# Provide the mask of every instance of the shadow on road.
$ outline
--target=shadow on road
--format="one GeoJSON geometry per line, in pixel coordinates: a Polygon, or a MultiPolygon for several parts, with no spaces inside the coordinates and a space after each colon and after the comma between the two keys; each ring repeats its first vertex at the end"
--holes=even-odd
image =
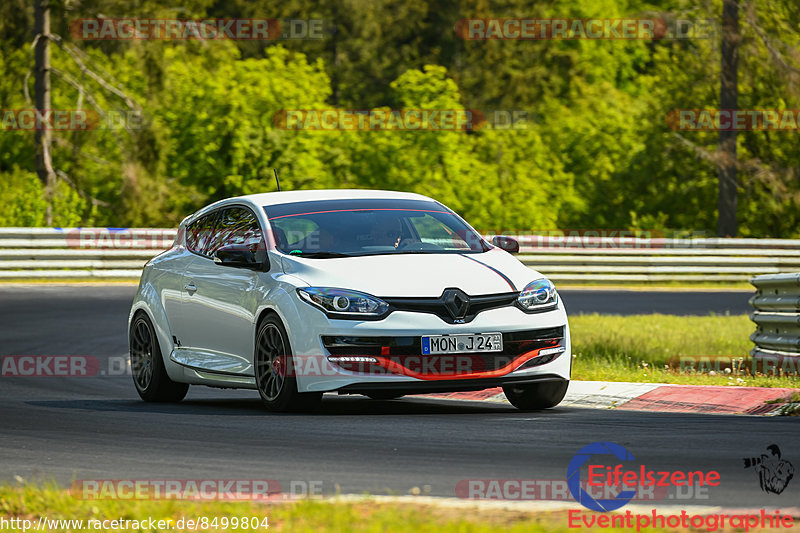
{"type": "MultiPolygon", "coordinates": [[[[396,400],[373,400],[359,396],[351,397],[339,397],[331,395],[323,398],[321,409],[310,413],[271,413],[264,408],[258,398],[251,399],[189,399],[176,404],[161,404],[130,400],[85,399],[81,400],[50,400],[28,401],[24,403],[35,407],[102,412],[148,413],[182,415],[219,416],[291,416],[300,417],[407,415],[472,414],[499,414],[506,413],[527,414],[507,404],[487,403],[464,401],[438,400],[412,397],[396,400]]],[[[560,409],[539,412],[535,414],[553,416],[567,411],[560,409]]]]}

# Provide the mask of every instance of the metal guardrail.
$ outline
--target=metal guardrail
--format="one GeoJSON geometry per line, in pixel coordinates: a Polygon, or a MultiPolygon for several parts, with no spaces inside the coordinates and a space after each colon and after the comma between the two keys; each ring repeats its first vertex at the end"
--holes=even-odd
{"type": "MultiPolygon", "coordinates": [[[[520,261],[560,283],[697,282],[748,282],[753,275],[778,273],[789,270],[800,270],[800,240],[765,239],[681,239],[581,236],[577,238],[565,238],[561,236],[517,235],[521,245],[520,261]]],[[[145,262],[171,245],[176,235],[176,229],[74,228],[0,228],[0,279],[70,278],[99,279],[138,279],[145,262]]]]}
{"type": "Polygon", "coordinates": [[[177,233],[177,229],[86,228],[0,228],[0,279],[139,279],[144,263],[172,245],[177,233]]]}
{"type": "Polygon", "coordinates": [[[750,354],[755,360],[768,361],[775,368],[786,368],[798,372],[800,361],[800,273],[781,273],[777,274],[755,276],[750,282],[756,287],[756,293],[748,300],[755,310],[749,317],[756,325],[756,330],[749,338],[756,344],[750,354]]]}

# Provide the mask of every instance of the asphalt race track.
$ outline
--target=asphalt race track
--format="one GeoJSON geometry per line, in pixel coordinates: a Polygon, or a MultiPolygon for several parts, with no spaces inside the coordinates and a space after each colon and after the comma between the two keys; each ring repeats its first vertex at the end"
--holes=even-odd
{"type": "MultiPolygon", "coordinates": [[[[43,285],[34,287],[0,286],[0,355],[92,355],[100,361],[99,373],[92,377],[0,377],[0,482],[12,482],[15,475],[28,479],[53,479],[65,485],[76,479],[275,479],[288,488],[291,482],[321,482],[324,493],[406,494],[415,486],[434,496],[454,496],[457,482],[468,479],[564,479],[570,458],[583,446],[596,441],[614,441],[624,446],[651,470],[719,470],[722,484],[708,489],[708,496],[670,504],[761,508],[796,507],[800,501],[800,479],[793,480],[781,495],[762,493],[755,470],[743,468],[743,457],[759,457],[771,443],[779,444],[784,458],[800,469],[800,420],[794,418],[711,416],[559,408],[539,413],[523,413],[505,405],[412,398],[381,402],[359,397],[326,397],[321,412],[310,415],[275,415],[263,411],[256,393],[193,387],[184,402],[174,405],[145,404],[139,400],[128,375],[108,375],[127,350],[126,317],[135,287],[110,285],[100,287],[43,285]]],[[[747,293],[673,293],[565,291],[563,295],[570,311],[629,313],[676,309],[735,314],[747,312],[747,293]]]]}
{"type": "Polygon", "coordinates": [[[696,292],[680,291],[612,290],[597,289],[593,290],[569,290],[558,290],[569,314],[590,313],[624,315],[657,313],[674,315],[749,314],[754,310],[747,302],[754,292],[747,291],[732,291],[728,292],[714,291],[696,292]]]}

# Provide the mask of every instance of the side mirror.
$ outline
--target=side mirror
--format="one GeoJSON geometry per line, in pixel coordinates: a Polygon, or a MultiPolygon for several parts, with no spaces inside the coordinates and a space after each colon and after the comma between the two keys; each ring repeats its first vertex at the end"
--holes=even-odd
{"type": "Polygon", "coordinates": [[[492,244],[510,253],[519,253],[520,249],[519,242],[515,239],[511,237],[503,236],[495,236],[491,240],[492,244]]]}
{"type": "Polygon", "coordinates": [[[219,248],[215,253],[213,257],[214,262],[222,266],[236,267],[241,268],[258,268],[262,266],[257,260],[255,255],[245,244],[230,244],[219,248]]]}

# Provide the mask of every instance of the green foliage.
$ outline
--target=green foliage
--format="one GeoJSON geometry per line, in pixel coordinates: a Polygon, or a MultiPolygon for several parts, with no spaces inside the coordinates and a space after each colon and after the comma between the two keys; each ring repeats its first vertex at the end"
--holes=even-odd
{"type": "Polygon", "coordinates": [[[163,126],[170,136],[165,145],[166,174],[182,185],[193,188],[203,200],[270,190],[274,188],[273,167],[280,166],[285,178],[286,188],[292,188],[297,180],[304,176],[313,180],[322,179],[324,170],[312,154],[320,149],[307,134],[297,136],[275,130],[272,119],[280,109],[303,109],[321,107],[330,93],[329,82],[319,62],[309,63],[304,56],[276,47],[267,50],[265,58],[238,60],[238,51],[232,47],[216,50],[214,56],[210,57],[173,49],[166,51],[164,76],[167,96],[153,112],[163,120],[163,126]]]}
{"type": "Polygon", "coordinates": [[[42,187],[35,173],[14,168],[12,171],[0,173],[0,181],[4,184],[0,191],[0,204],[2,208],[0,212],[0,226],[40,226],[44,223],[46,204],[42,187]]]}
{"type": "MultiPolygon", "coordinates": [[[[146,0],[133,7],[119,0],[89,0],[79,3],[53,2],[53,29],[78,50],[83,63],[129,97],[128,102],[91,77],[59,45],[52,45],[52,108],[103,110],[97,130],[54,133],[53,155],[56,168],[66,176],[54,196],[57,218],[85,225],[173,225],[203,204],[228,196],[275,190],[272,168],[279,168],[284,189],[361,187],[406,190],[428,194],[453,207],[478,228],[496,231],[579,228],[713,231],[716,223],[716,132],[673,132],[665,121],[673,109],[714,108],[719,100],[719,39],[605,40],[462,40],[453,29],[459,19],[474,17],[720,19],[721,2],[610,0],[485,1],[481,0],[321,0],[191,1],[176,9],[146,0]],[[211,17],[324,18],[324,39],[260,41],[73,41],[68,30],[70,20],[101,14],[108,17],[200,18],[211,17]],[[526,118],[510,128],[484,126],[476,131],[286,131],[275,126],[275,115],[284,109],[441,109],[522,112],[526,118]],[[131,128],[112,127],[121,116],[131,128]],[[82,93],[60,73],[83,86],[82,93]]],[[[800,10],[794,0],[751,0],[741,4],[740,108],[800,109],[800,10]]],[[[800,237],[800,146],[796,132],[750,132],[739,133],[739,222],[742,236],[800,237]]],[[[4,109],[32,108],[23,88],[32,63],[32,5],[12,0],[0,6],[0,106],[4,109]]],[[[0,175],[3,197],[22,205],[35,194],[33,132],[5,131],[0,136],[0,175]]],[[[40,214],[6,211],[3,224],[42,225],[40,214]]]]}
{"type": "MultiPolygon", "coordinates": [[[[39,226],[44,224],[45,215],[47,204],[44,188],[34,172],[24,171],[16,167],[9,172],[0,172],[0,182],[4,184],[0,191],[0,226],[16,227],[39,226]]],[[[56,185],[52,200],[54,215],[54,225],[58,227],[71,227],[80,225],[86,202],[71,188],[66,184],[62,182],[56,185]]]]}

